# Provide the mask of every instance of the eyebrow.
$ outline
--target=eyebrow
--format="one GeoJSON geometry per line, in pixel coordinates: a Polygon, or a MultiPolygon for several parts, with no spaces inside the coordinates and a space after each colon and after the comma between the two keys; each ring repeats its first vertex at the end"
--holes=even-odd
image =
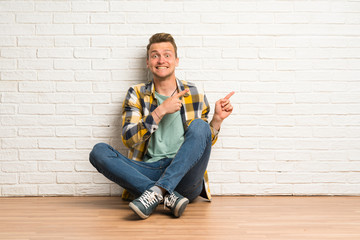
{"type": "MultiPolygon", "coordinates": [[[[163,51],[167,52],[171,52],[172,54],[173,51],[169,49],[166,49],[163,51]]],[[[160,51],[154,50],[150,52],[152,53],[156,52],[155,53],[160,51]]]]}

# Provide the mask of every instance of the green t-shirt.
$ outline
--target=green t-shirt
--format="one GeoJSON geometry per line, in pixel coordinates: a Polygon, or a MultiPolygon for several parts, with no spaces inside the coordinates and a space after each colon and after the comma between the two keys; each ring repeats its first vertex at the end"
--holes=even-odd
{"type": "MultiPolygon", "coordinates": [[[[184,141],[184,129],[181,117],[180,111],[170,114],[165,115],[160,122],[158,128],[152,135],[149,143],[147,152],[144,158],[144,161],[149,162],[155,162],[161,159],[166,158],[174,158],[179,149],[184,141]]],[[[155,95],[159,105],[169,97],[167,96],[161,95],[156,92],[155,91],[155,95]]]]}

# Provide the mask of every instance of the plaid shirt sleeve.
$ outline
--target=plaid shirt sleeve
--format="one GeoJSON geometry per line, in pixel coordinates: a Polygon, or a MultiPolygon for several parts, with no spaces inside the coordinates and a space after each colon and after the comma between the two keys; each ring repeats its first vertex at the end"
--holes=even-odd
{"type": "MultiPolygon", "coordinates": [[[[204,105],[202,112],[202,117],[201,117],[204,121],[208,122],[208,115],[210,111],[210,107],[209,103],[205,94],[204,93],[203,102],[203,107],[204,105]]],[[[216,142],[218,138],[218,135],[219,131],[214,128],[209,123],[212,135],[212,144],[213,146],[216,142]]]]}
{"type": "Polygon", "coordinates": [[[144,142],[150,137],[153,132],[157,130],[158,126],[154,120],[151,114],[145,115],[143,113],[143,108],[140,101],[139,93],[132,86],[128,91],[125,100],[123,104],[122,121],[123,128],[122,129],[122,140],[125,146],[133,148],[140,144],[144,142]]]}

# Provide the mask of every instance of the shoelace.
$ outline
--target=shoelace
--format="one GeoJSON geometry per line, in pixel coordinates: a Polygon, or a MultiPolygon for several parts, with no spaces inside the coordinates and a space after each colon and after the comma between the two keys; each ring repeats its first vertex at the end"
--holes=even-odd
{"type": "Polygon", "coordinates": [[[153,204],[159,201],[160,201],[159,198],[155,192],[146,191],[139,199],[140,202],[147,208],[148,208],[153,204]]]}
{"type": "Polygon", "coordinates": [[[164,207],[166,206],[170,208],[173,208],[176,202],[176,201],[178,198],[173,192],[172,194],[165,198],[164,203],[164,207]]]}

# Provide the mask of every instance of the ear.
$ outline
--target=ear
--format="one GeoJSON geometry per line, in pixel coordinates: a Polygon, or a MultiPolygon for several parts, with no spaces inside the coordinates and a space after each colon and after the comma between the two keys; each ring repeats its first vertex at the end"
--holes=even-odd
{"type": "Polygon", "coordinates": [[[149,62],[147,57],[146,62],[146,68],[149,68],[149,62]]]}
{"type": "Polygon", "coordinates": [[[179,63],[179,58],[176,58],[175,61],[175,66],[178,67],[179,63]]]}

